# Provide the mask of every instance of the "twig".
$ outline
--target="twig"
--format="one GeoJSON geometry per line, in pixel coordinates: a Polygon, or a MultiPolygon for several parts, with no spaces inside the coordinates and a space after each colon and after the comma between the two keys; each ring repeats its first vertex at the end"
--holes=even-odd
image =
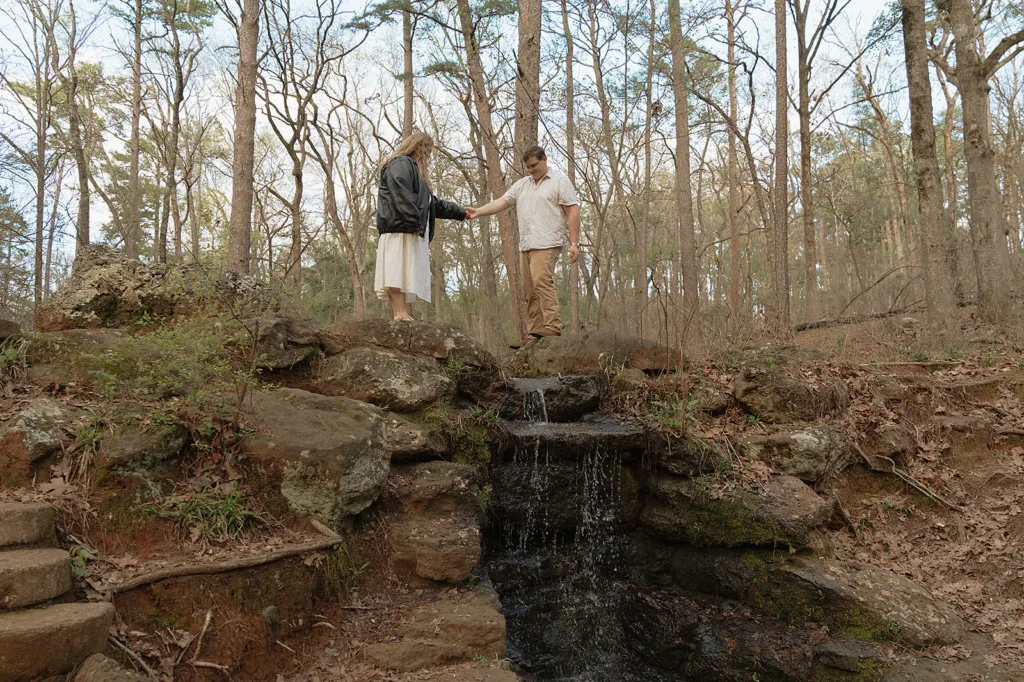
{"type": "Polygon", "coordinates": [[[343,542],[343,538],[336,536],[316,541],[283,548],[263,555],[246,557],[228,561],[199,564],[189,564],[162,569],[137,576],[110,588],[111,595],[125,592],[169,578],[214,574],[262,565],[294,556],[333,547],[343,542]]]}
{"type": "Polygon", "coordinates": [[[872,471],[891,474],[896,476],[912,487],[932,500],[953,510],[963,513],[964,509],[955,503],[949,501],[920,482],[908,473],[898,468],[893,460],[884,456],[878,456],[878,460],[883,460],[889,464],[891,469],[886,469],[877,465],[863,450],[857,443],[851,444],[872,471]]]}
{"type": "Polygon", "coordinates": [[[279,640],[275,640],[276,643],[285,649],[295,654],[295,650],[285,644],[279,640]]]}
{"type": "Polygon", "coordinates": [[[195,667],[213,669],[221,671],[230,679],[231,677],[230,672],[230,668],[227,666],[210,662],[204,661],[191,660],[189,663],[195,667]]]}
{"type": "Polygon", "coordinates": [[[140,656],[112,635],[108,635],[108,641],[121,650],[151,677],[156,678],[156,674],[145,662],[140,656]]]}
{"type": "Polygon", "coordinates": [[[328,622],[324,621],[313,623],[312,627],[328,627],[333,630],[336,629],[334,625],[328,622]]]}
{"type": "Polygon", "coordinates": [[[326,536],[332,538],[340,538],[339,534],[315,518],[310,517],[310,521],[311,525],[326,536]]]}
{"type": "Polygon", "coordinates": [[[374,610],[378,610],[378,607],[374,607],[354,605],[348,605],[340,607],[344,610],[370,611],[374,610]]]}
{"type": "Polygon", "coordinates": [[[213,616],[213,609],[207,611],[201,631],[198,638],[195,651],[190,661],[191,663],[195,663],[201,651],[203,640],[211,624],[213,616]]]}
{"type": "Polygon", "coordinates": [[[1024,436],[1024,429],[1018,428],[1006,428],[998,431],[996,435],[1005,435],[1024,436]]]}

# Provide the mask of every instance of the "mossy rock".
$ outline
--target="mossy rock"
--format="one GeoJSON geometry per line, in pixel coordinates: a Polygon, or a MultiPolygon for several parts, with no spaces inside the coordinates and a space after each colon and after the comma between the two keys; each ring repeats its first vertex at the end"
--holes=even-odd
{"type": "Polygon", "coordinates": [[[665,539],[675,542],[684,542],[701,547],[778,546],[804,547],[808,544],[810,531],[824,524],[831,517],[832,505],[796,478],[782,475],[773,477],[756,490],[740,486],[728,490],[716,491],[711,477],[691,479],[662,475],[652,477],[648,482],[649,499],[641,515],[641,523],[665,539]]]}

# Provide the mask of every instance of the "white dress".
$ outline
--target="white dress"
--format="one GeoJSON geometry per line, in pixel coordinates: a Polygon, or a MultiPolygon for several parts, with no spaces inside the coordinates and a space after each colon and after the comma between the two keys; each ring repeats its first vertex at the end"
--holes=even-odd
{"type": "Polygon", "coordinates": [[[386,233],[379,237],[376,262],[374,289],[379,299],[388,299],[387,288],[396,288],[406,293],[407,304],[421,300],[428,303],[431,301],[431,292],[429,254],[429,243],[426,237],[405,233],[386,233]]]}

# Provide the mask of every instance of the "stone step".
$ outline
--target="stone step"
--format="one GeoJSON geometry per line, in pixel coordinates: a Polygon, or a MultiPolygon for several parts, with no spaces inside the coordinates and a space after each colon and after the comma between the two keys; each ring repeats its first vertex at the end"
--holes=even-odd
{"type": "Polygon", "coordinates": [[[0,610],[9,610],[34,605],[61,596],[70,590],[72,586],[71,568],[68,553],[60,549],[43,548],[0,551],[0,610]]]}
{"type": "Polygon", "coordinates": [[[41,503],[28,503],[6,502],[0,504],[0,548],[15,546],[52,546],[56,545],[55,524],[55,512],[51,506],[41,503]]]}
{"type": "Polygon", "coordinates": [[[114,606],[108,603],[77,603],[53,605],[39,609],[0,613],[0,680],[7,682],[24,682],[68,672],[88,657],[104,649],[114,614],[114,606]]]}
{"type": "Polygon", "coordinates": [[[540,461],[553,460],[576,460],[596,452],[616,455],[624,460],[632,459],[643,451],[646,445],[645,431],[634,425],[606,420],[596,421],[560,423],[506,422],[507,438],[503,448],[503,459],[517,455],[531,461],[539,457],[540,461]]]}

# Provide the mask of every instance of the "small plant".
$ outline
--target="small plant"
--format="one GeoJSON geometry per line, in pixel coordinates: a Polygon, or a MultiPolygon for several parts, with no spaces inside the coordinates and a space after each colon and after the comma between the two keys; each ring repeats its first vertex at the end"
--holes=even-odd
{"type": "Polygon", "coordinates": [[[205,537],[219,541],[234,539],[257,524],[267,523],[260,515],[246,508],[246,498],[240,491],[235,490],[223,495],[218,495],[207,492],[202,492],[179,496],[166,501],[162,508],[152,507],[146,508],[147,512],[172,521],[178,528],[190,530],[194,538],[205,537]]]}
{"type": "Polygon", "coordinates": [[[930,360],[928,354],[920,350],[915,350],[910,353],[910,357],[912,361],[919,362],[926,362],[930,360]]]}
{"type": "Polygon", "coordinates": [[[346,544],[342,543],[338,545],[333,554],[333,566],[346,593],[353,599],[358,598],[359,587],[358,583],[362,575],[369,567],[369,563],[357,564],[346,544]]]}
{"type": "Polygon", "coordinates": [[[649,416],[665,430],[680,431],[683,427],[683,417],[685,412],[689,411],[690,403],[682,400],[675,394],[670,394],[659,400],[651,401],[649,408],[649,416]]]}
{"type": "Polygon", "coordinates": [[[76,545],[69,550],[70,559],[73,576],[77,579],[84,579],[88,573],[87,563],[94,558],[94,554],[84,547],[76,545]]]}
{"type": "Polygon", "coordinates": [[[474,369],[461,360],[453,356],[449,356],[442,364],[442,370],[449,379],[456,380],[461,376],[469,373],[474,369]]]}
{"type": "Polygon", "coordinates": [[[106,422],[101,419],[96,419],[80,427],[74,431],[73,435],[75,439],[74,450],[80,452],[96,453],[103,438],[106,426],[106,422]]]}
{"type": "Polygon", "coordinates": [[[943,352],[949,360],[961,360],[964,356],[962,351],[957,348],[953,346],[947,346],[943,348],[943,352]]]}
{"type": "Polygon", "coordinates": [[[746,418],[748,425],[755,426],[761,423],[759,415],[749,414],[746,418]]]}
{"type": "Polygon", "coordinates": [[[93,371],[93,375],[96,380],[99,387],[101,396],[105,399],[109,400],[114,398],[117,390],[117,379],[116,375],[103,369],[93,371]]]}

